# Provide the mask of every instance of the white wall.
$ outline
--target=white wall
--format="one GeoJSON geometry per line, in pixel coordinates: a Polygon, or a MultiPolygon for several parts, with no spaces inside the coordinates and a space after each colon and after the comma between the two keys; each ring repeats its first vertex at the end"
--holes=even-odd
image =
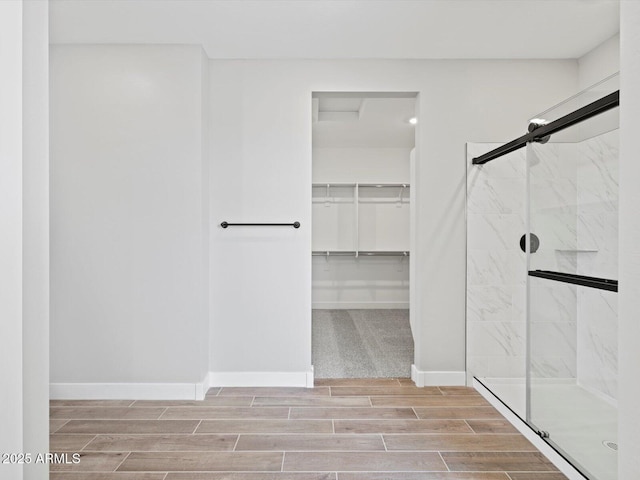
{"type": "MultiPolygon", "coordinates": [[[[0,314],[4,332],[0,337],[0,365],[4,366],[0,372],[1,387],[0,392],[0,452],[21,452],[23,448],[23,419],[26,413],[23,409],[22,324],[22,239],[22,106],[22,2],[1,2],[0,7],[0,136],[0,227],[3,233],[0,237],[0,314]]],[[[23,478],[22,465],[0,465],[0,478],[8,480],[14,478],[19,480],[23,478]]]]}
{"type": "Polygon", "coordinates": [[[312,170],[312,178],[314,183],[349,182],[370,183],[409,183],[410,179],[409,164],[409,155],[412,148],[345,148],[324,147],[313,149],[312,170]]]}
{"type": "MultiPolygon", "coordinates": [[[[23,243],[23,346],[24,442],[23,451],[35,453],[49,451],[48,421],[49,417],[49,312],[50,300],[49,203],[49,74],[48,1],[23,1],[23,86],[23,243]]],[[[48,480],[49,465],[36,463],[25,466],[25,480],[48,480]]]]}
{"type": "MultiPolygon", "coordinates": [[[[13,453],[29,452],[35,454],[48,451],[48,155],[47,129],[48,89],[47,81],[48,29],[48,4],[44,2],[0,2],[0,232],[0,317],[2,321],[2,334],[0,338],[0,384],[0,452],[13,453]]],[[[48,465],[0,464],[0,480],[43,480],[48,478],[48,465]]]]}
{"type": "Polygon", "coordinates": [[[54,46],[51,52],[51,113],[52,207],[51,232],[52,277],[51,328],[51,362],[52,396],[153,396],[153,386],[139,384],[170,384],[154,393],[163,396],[192,397],[207,368],[207,348],[208,298],[207,219],[206,140],[203,134],[207,113],[203,106],[203,83],[208,73],[199,46],[54,46]],[[93,391],[86,383],[99,384],[93,391]]]}
{"type": "Polygon", "coordinates": [[[576,91],[577,63],[573,61],[211,61],[212,129],[212,224],[226,221],[301,221],[302,229],[213,229],[211,247],[212,293],[211,370],[221,372],[257,371],[272,372],[305,372],[310,369],[311,251],[311,91],[398,91],[419,92],[416,181],[412,262],[411,276],[416,280],[416,357],[416,368],[438,383],[452,377],[443,372],[454,372],[455,380],[464,382],[465,358],[465,141],[507,141],[522,134],[528,117],[576,91]]]}
{"type": "Polygon", "coordinates": [[[619,34],[612,37],[578,59],[578,89],[583,90],[589,87],[620,70],[620,36],[619,34]]]}
{"type": "MultiPolygon", "coordinates": [[[[202,263],[200,267],[202,292],[200,296],[202,314],[199,319],[197,330],[198,334],[198,346],[199,356],[198,363],[200,370],[199,379],[208,378],[209,370],[209,336],[211,304],[210,283],[210,167],[209,140],[210,119],[209,70],[209,60],[205,52],[201,49],[200,60],[201,77],[200,88],[201,104],[200,102],[201,116],[200,138],[201,144],[201,171],[200,175],[201,193],[201,206],[200,219],[202,232],[201,241],[202,263]]],[[[208,388],[206,382],[202,389],[208,388]]]]}
{"type": "Polygon", "coordinates": [[[640,395],[640,350],[638,346],[640,339],[640,323],[637,316],[640,311],[640,217],[636,211],[640,202],[640,164],[637,159],[640,103],[640,2],[622,0],[621,5],[621,73],[620,141],[620,222],[619,226],[620,238],[619,272],[620,276],[619,301],[619,423],[619,479],[637,478],[640,471],[640,411],[637,406],[640,395]]]}
{"type": "Polygon", "coordinates": [[[215,384],[306,384],[311,367],[311,95],[297,68],[290,69],[277,62],[212,61],[210,70],[211,120],[211,295],[210,366],[215,384]],[[232,227],[224,230],[218,225],[222,222],[300,222],[302,227],[232,227]]]}

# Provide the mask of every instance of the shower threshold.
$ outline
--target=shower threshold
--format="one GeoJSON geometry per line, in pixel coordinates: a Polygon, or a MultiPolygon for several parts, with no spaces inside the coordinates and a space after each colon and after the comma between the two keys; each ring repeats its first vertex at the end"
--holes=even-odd
{"type": "Polygon", "coordinates": [[[571,480],[613,480],[617,479],[616,451],[604,445],[603,440],[615,444],[617,436],[616,425],[617,412],[615,406],[603,401],[574,383],[563,381],[534,385],[533,393],[537,402],[533,410],[532,414],[550,435],[548,443],[525,421],[526,391],[524,379],[473,379],[473,386],[496,408],[563,473],[571,480]],[[557,398],[570,398],[571,409],[563,409],[558,406],[557,398]],[[570,457],[590,473],[583,473],[565,457],[564,452],[570,457]],[[580,425],[579,418],[585,418],[585,414],[590,421],[590,425],[580,425]],[[556,449],[554,445],[562,445],[562,450],[556,449]]]}

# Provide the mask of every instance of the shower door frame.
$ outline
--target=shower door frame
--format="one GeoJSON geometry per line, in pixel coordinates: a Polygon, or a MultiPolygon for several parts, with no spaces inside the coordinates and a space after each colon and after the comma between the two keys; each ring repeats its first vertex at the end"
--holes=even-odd
{"type": "MultiPolygon", "coordinates": [[[[529,430],[557,455],[570,465],[578,475],[590,480],[597,480],[593,476],[583,471],[584,467],[572,459],[563,449],[548,438],[547,432],[540,430],[532,420],[531,411],[531,367],[530,277],[557,279],[563,277],[560,281],[580,286],[597,288],[617,292],[618,282],[613,280],[576,275],[560,274],[558,272],[530,271],[530,250],[531,246],[530,237],[530,205],[527,204],[525,214],[526,233],[525,238],[525,246],[527,277],[526,282],[526,309],[527,313],[526,330],[526,404],[526,414],[524,419],[501,399],[478,377],[474,376],[474,381],[498,400],[508,413],[512,414],[514,419],[519,419],[526,426],[525,430],[529,430]]],[[[528,133],[491,151],[472,159],[472,165],[482,165],[514,151],[527,146],[531,143],[546,143],[551,135],[583,122],[615,108],[619,107],[619,89],[549,123],[538,123],[531,121],[528,128],[528,133]]],[[[529,161],[527,157],[527,169],[526,196],[530,200],[529,161]]]]}

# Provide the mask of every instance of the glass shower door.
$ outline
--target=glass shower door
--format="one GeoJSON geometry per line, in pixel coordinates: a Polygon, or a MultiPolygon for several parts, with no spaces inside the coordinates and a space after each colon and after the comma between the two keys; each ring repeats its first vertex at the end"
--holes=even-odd
{"type": "MultiPolygon", "coordinates": [[[[528,219],[527,278],[528,298],[527,421],[548,442],[589,478],[600,480],[617,480],[617,315],[618,119],[618,108],[568,128],[548,139],[527,145],[528,219]]],[[[552,111],[545,112],[545,120],[553,120],[565,114],[552,111]]],[[[593,97],[594,92],[586,92],[586,98],[593,97]]],[[[574,101],[585,101],[577,96],[574,101]]]]}

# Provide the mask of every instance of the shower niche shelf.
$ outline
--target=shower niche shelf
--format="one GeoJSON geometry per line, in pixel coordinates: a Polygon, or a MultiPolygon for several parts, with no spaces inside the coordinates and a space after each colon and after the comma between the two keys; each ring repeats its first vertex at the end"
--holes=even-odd
{"type": "Polygon", "coordinates": [[[600,250],[596,249],[554,249],[555,251],[563,253],[596,253],[600,250]]]}

